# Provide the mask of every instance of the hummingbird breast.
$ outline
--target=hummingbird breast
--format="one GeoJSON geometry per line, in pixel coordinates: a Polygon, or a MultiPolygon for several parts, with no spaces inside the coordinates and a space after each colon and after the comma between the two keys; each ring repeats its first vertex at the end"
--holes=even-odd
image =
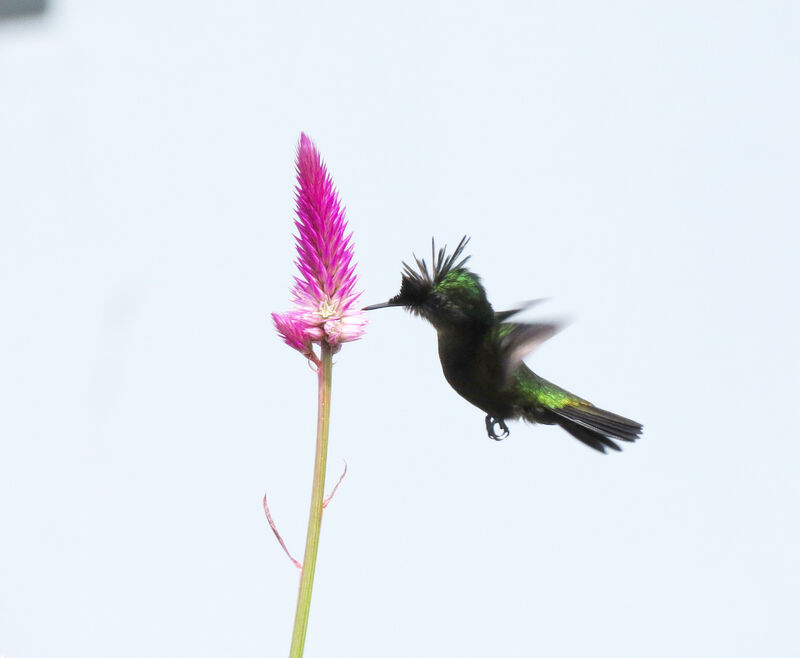
{"type": "Polygon", "coordinates": [[[486,345],[485,336],[480,332],[469,332],[438,330],[438,350],[443,373],[447,381],[457,393],[472,404],[495,418],[508,419],[518,415],[514,408],[512,391],[506,390],[505,374],[497,357],[486,345]]]}

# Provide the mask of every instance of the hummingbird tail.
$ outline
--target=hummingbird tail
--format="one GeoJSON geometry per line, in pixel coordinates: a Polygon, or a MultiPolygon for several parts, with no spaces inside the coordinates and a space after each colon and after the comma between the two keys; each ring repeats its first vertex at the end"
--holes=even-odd
{"type": "Polygon", "coordinates": [[[605,453],[606,448],[618,451],[622,450],[613,440],[632,442],[639,438],[642,430],[641,424],[626,418],[593,406],[587,403],[577,405],[569,405],[559,408],[551,408],[552,413],[556,415],[556,423],[578,440],[598,451],[605,453]]]}

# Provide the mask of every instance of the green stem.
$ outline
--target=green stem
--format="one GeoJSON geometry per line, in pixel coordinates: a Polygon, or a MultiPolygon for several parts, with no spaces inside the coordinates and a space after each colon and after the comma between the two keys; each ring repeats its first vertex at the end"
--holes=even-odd
{"type": "Polygon", "coordinates": [[[305,551],[302,568],[290,654],[290,658],[299,658],[303,655],[320,534],[323,506],[330,413],[332,356],[331,348],[323,342],[321,346],[320,363],[318,367],[318,417],[315,461],[310,510],[305,551]]]}

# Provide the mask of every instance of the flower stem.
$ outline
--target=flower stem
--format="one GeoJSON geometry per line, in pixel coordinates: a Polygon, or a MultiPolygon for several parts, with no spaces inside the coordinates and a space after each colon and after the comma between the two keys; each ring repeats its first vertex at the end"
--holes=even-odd
{"type": "Polygon", "coordinates": [[[330,413],[331,389],[332,352],[330,347],[322,340],[321,347],[320,363],[318,367],[318,414],[316,448],[311,501],[306,543],[300,582],[296,612],[290,652],[290,658],[302,658],[305,642],[320,533],[323,505],[330,413]]]}

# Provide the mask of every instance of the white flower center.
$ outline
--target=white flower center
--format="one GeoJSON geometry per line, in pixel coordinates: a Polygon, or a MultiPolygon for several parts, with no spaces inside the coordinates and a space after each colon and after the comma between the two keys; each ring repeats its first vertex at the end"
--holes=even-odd
{"type": "Polygon", "coordinates": [[[318,311],[320,315],[323,320],[327,320],[333,317],[339,317],[339,312],[337,306],[338,305],[328,298],[322,301],[319,305],[318,311]]]}

